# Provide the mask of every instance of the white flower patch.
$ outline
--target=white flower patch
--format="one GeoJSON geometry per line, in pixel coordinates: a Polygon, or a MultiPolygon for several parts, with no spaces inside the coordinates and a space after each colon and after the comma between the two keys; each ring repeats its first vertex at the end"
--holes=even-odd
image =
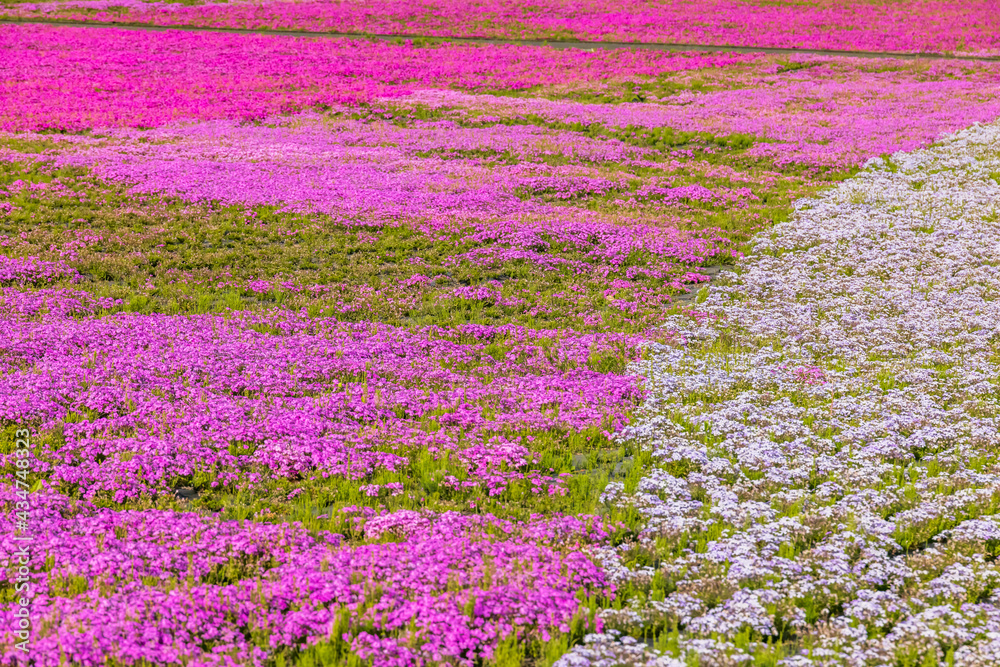
{"type": "Polygon", "coordinates": [[[685,662],[665,656],[659,656],[631,637],[612,632],[604,634],[591,634],[586,636],[582,645],[576,646],[554,663],[554,667],[687,667],[685,662]]]}
{"type": "MultiPolygon", "coordinates": [[[[665,325],[681,333],[682,347],[653,346],[633,371],[646,376],[649,394],[639,419],[619,435],[652,450],[655,469],[637,483],[609,485],[604,502],[637,508],[648,521],[643,534],[615,550],[618,581],[640,591],[656,576],[670,578],[669,591],[632,598],[627,623],[671,622],[680,635],[673,648],[679,660],[702,654],[706,642],[733,642],[732,663],[773,655],[780,639],[783,665],[923,664],[928,657],[958,665],[998,664],[1000,516],[1000,124],[972,126],[923,151],[870,160],[860,174],[816,198],[798,202],[794,218],[760,235],[748,260],[709,291],[694,317],[676,315],[665,325]],[[633,560],[655,564],[632,568],[633,560]]],[[[612,627],[621,613],[603,616],[612,627]]]]}

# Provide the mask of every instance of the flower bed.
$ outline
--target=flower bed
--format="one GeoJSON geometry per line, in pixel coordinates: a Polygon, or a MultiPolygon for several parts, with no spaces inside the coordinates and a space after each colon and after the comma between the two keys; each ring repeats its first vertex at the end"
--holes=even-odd
{"type": "Polygon", "coordinates": [[[515,665],[735,663],[909,664],[933,654],[940,663],[989,664],[996,544],[993,262],[997,168],[993,125],[908,157],[943,134],[1000,115],[995,64],[564,51],[544,48],[395,44],[232,35],[4,27],[0,120],[0,393],[3,557],[28,561],[0,575],[4,661],[14,661],[19,608],[29,606],[32,651],[38,664],[195,665],[515,665]],[[30,599],[17,596],[17,576],[31,583],[30,599]]]}

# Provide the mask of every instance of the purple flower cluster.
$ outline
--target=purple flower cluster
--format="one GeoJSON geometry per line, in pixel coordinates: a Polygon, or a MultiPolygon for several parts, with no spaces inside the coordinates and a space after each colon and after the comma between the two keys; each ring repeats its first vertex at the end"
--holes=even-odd
{"type": "MultiPolygon", "coordinates": [[[[33,614],[42,629],[32,643],[32,658],[40,664],[100,664],[110,659],[125,663],[212,665],[264,665],[275,652],[327,643],[383,665],[421,665],[430,660],[470,666],[490,656],[497,641],[514,633],[567,631],[575,618],[580,620],[580,596],[613,591],[600,569],[579,551],[580,546],[607,538],[599,518],[569,517],[514,523],[489,516],[437,515],[407,511],[367,518],[363,530],[378,542],[361,546],[346,545],[338,534],[308,532],[299,525],[225,522],[211,516],[165,511],[113,511],[45,492],[35,493],[35,541],[32,547],[33,614]]],[[[16,658],[8,632],[13,616],[7,605],[0,612],[5,661],[16,658]]],[[[0,520],[3,555],[15,552],[13,524],[5,514],[0,520]]],[[[5,504],[15,498],[9,487],[2,489],[5,504]]],[[[10,584],[9,573],[3,572],[0,582],[10,584]]],[[[591,628],[600,629],[600,621],[590,618],[591,628]]]]}
{"type": "MultiPolygon", "coordinates": [[[[688,201],[737,207],[756,197],[747,188],[729,188],[716,192],[701,185],[644,187],[630,196],[625,175],[612,179],[583,176],[609,163],[633,164],[648,151],[616,141],[586,140],[571,132],[546,130],[529,126],[502,126],[464,129],[451,127],[452,122],[417,123],[417,127],[400,128],[386,122],[326,121],[321,117],[306,115],[274,119],[250,125],[227,121],[171,126],[149,131],[126,130],[110,131],[99,138],[76,137],[45,153],[45,158],[57,154],[56,166],[85,166],[104,179],[132,184],[131,193],[165,193],[189,200],[276,206],[288,211],[320,211],[352,224],[403,218],[431,219],[439,225],[455,218],[463,220],[504,216],[565,216],[565,208],[538,200],[571,200],[616,192],[616,200],[630,200],[632,209],[642,204],[665,205],[688,201]],[[475,149],[484,152],[513,151],[524,163],[499,167],[481,159],[449,158],[448,152],[475,149]],[[553,169],[531,163],[542,155],[566,155],[582,164],[553,169]],[[537,196],[526,200],[520,194],[525,191],[537,196]]],[[[8,152],[8,159],[32,157],[8,152]]],[[[45,135],[21,134],[25,138],[45,135]]]]}
{"type": "Polygon", "coordinates": [[[659,98],[620,104],[585,104],[574,101],[572,97],[607,89],[591,85],[568,85],[559,89],[559,94],[546,97],[471,95],[458,91],[424,90],[393,101],[398,104],[456,109],[455,118],[479,115],[511,119],[535,116],[559,123],[642,129],[662,127],[721,135],[738,134],[757,137],[747,154],[772,159],[780,164],[855,165],[874,155],[922,147],[943,133],[959,130],[974,122],[986,122],[1000,115],[997,91],[1000,80],[1000,68],[991,63],[966,73],[967,66],[939,62],[925,69],[910,68],[890,60],[864,61],[797,56],[791,71],[764,60],[746,68],[750,71],[720,70],[701,79],[707,89],[681,91],[659,98]]]}
{"type": "Polygon", "coordinates": [[[0,74],[7,83],[0,91],[0,131],[49,130],[77,132],[88,128],[116,126],[153,127],[183,119],[256,119],[311,107],[365,102],[379,96],[397,96],[420,89],[456,87],[465,90],[521,89],[573,80],[600,80],[623,76],[654,76],[663,73],[751,61],[758,56],[723,54],[680,54],[616,51],[592,53],[511,46],[448,45],[427,50],[382,42],[235,35],[222,33],[145,32],[3,25],[0,29],[0,74]]]}
{"type": "MultiPolygon", "coordinates": [[[[58,435],[36,452],[38,471],[63,490],[75,490],[86,498],[107,497],[117,502],[165,493],[178,486],[244,485],[275,475],[291,479],[321,475],[360,480],[380,472],[401,474],[417,451],[452,457],[466,481],[455,490],[477,488],[500,494],[511,479],[524,479],[521,469],[532,470],[535,457],[520,434],[531,429],[577,432],[622,425],[625,411],[643,396],[637,378],[593,371],[586,365],[592,355],[626,346],[635,349],[643,337],[471,326],[450,330],[431,328],[408,331],[371,323],[351,325],[280,313],[185,317],[120,315],[95,320],[31,315],[4,321],[4,372],[0,388],[0,416],[15,423],[33,423],[58,435]],[[555,355],[546,352],[549,342],[556,344],[555,355]]],[[[535,473],[536,492],[561,485],[558,477],[535,473]]]]}
{"type": "Polygon", "coordinates": [[[65,279],[75,281],[79,275],[77,271],[63,262],[53,262],[41,261],[36,257],[30,257],[12,258],[0,255],[0,283],[9,284],[15,283],[20,284],[30,283],[37,284],[43,284],[65,279]]]}

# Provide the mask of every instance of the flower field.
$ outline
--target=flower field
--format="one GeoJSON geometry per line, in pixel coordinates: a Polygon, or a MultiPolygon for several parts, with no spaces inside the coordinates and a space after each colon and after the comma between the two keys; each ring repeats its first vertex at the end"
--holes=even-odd
{"type": "MultiPolygon", "coordinates": [[[[0,662],[12,665],[668,666],[800,665],[987,666],[1000,662],[1000,492],[997,310],[1000,216],[1000,62],[557,49],[533,46],[3,24],[0,28],[0,444],[0,662]]],[[[699,22],[667,5],[587,3],[571,12],[540,5],[453,5],[77,3],[5,5],[7,14],[152,23],[450,35],[684,41],[678,27],[699,22]]],[[[930,2],[910,12],[939,28],[903,32],[896,4],[719,4],[699,40],[732,43],[725,23],[752,11],[746,44],[987,53],[996,48],[988,2],[940,12],[930,2]],[[784,31],[767,30],[770,12],[789,12],[784,31]]]]}

